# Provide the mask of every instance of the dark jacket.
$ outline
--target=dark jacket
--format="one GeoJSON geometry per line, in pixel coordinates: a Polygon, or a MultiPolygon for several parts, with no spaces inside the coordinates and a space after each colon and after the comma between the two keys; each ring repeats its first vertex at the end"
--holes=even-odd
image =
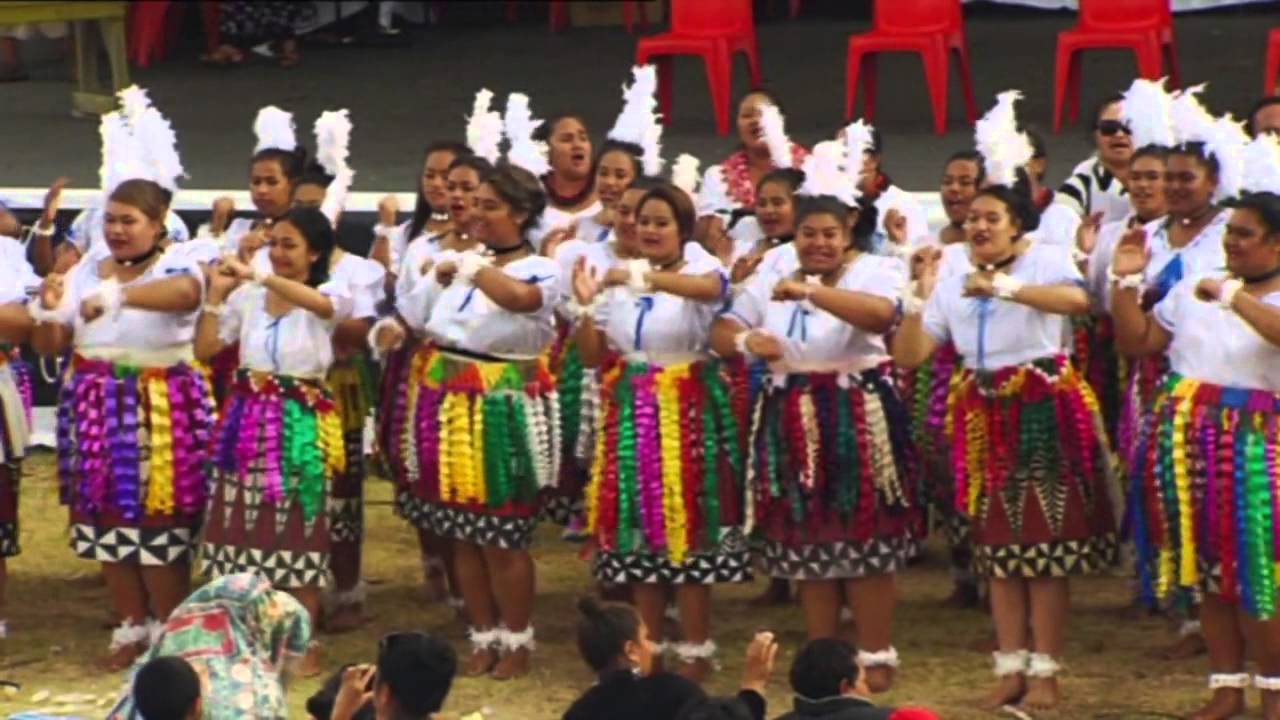
{"type": "Polygon", "coordinates": [[[818,718],[825,720],[891,720],[895,711],[891,708],[877,707],[867,700],[857,697],[844,696],[823,699],[815,701],[797,697],[794,701],[794,710],[778,718],[777,720],[808,720],[818,718]]]}
{"type": "MultiPolygon", "coordinates": [[[[603,674],[595,686],[586,691],[563,715],[563,720],[674,720],[682,708],[692,701],[707,698],[705,691],[698,685],[680,675],[672,673],[661,673],[641,678],[630,671],[623,670],[603,674]]],[[[764,720],[766,709],[765,698],[751,690],[743,690],[737,696],[749,710],[753,720],[764,720]]]]}

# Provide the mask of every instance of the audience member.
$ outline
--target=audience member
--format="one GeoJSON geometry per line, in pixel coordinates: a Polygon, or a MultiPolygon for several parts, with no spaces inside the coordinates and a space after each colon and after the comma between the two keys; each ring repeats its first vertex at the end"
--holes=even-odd
{"type": "MultiPolygon", "coordinates": [[[[876,706],[863,695],[865,691],[856,660],[857,650],[845,641],[837,638],[822,638],[807,643],[797,655],[790,670],[790,681],[794,697],[794,711],[781,716],[777,720],[805,720],[809,718],[822,718],[826,720],[939,720],[931,711],[915,708],[894,709],[876,706]]],[[[728,715],[707,715],[708,720],[713,717],[733,717],[728,715]]]]}
{"type": "Polygon", "coordinates": [[[144,720],[196,720],[202,716],[201,680],[192,665],[180,657],[166,656],[151,660],[138,670],[133,680],[133,693],[137,714],[144,720]]]}
{"type": "MultiPolygon", "coordinates": [[[[346,668],[342,674],[342,682],[327,720],[360,720],[371,717],[377,720],[427,720],[442,708],[457,672],[457,657],[450,645],[442,640],[417,632],[390,634],[381,640],[376,665],[359,665],[346,668]]],[[[315,712],[322,709],[308,702],[308,711],[318,720],[325,720],[326,716],[315,712]]]]}

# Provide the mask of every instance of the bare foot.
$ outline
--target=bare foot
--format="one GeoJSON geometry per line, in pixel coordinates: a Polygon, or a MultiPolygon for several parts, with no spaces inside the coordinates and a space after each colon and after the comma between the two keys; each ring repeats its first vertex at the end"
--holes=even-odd
{"type": "Polygon", "coordinates": [[[1188,659],[1207,653],[1207,648],[1203,636],[1196,631],[1182,636],[1171,645],[1152,650],[1150,656],[1157,659],[1172,661],[1188,659]]]}
{"type": "Polygon", "coordinates": [[[526,648],[521,648],[504,654],[494,667],[490,675],[495,680],[504,681],[522,677],[528,674],[530,670],[530,651],[526,648]]]}
{"type": "Polygon", "coordinates": [[[463,669],[463,675],[467,677],[478,677],[486,675],[490,673],[498,662],[498,658],[497,654],[494,650],[486,648],[480,648],[473,651],[471,655],[466,662],[463,669]]]}
{"type": "Polygon", "coordinates": [[[105,671],[114,673],[124,671],[131,667],[136,659],[146,651],[146,646],[141,643],[130,643],[119,647],[107,655],[102,661],[102,666],[105,671]]]}
{"type": "Polygon", "coordinates": [[[892,686],[895,674],[895,668],[885,665],[868,666],[864,670],[864,674],[868,691],[872,693],[880,693],[888,691],[892,686]]]}
{"type": "Polygon", "coordinates": [[[996,687],[978,703],[980,708],[989,711],[995,711],[1006,705],[1017,704],[1022,698],[1026,692],[1026,681],[1023,675],[1019,674],[1005,676],[999,679],[996,687]]]}
{"type": "Polygon", "coordinates": [[[353,631],[362,627],[368,623],[370,619],[365,616],[361,605],[346,605],[336,609],[325,621],[325,631],[332,634],[340,634],[353,631]]]}
{"type": "Polygon", "coordinates": [[[789,604],[791,600],[790,582],[784,579],[772,579],[761,594],[749,601],[750,606],[763,607],[783,605],[789,604]]]}
{"type": "Polygon", "coordinates": [[[1058,705],[1060,701],[1059,689],[1056,677],[1037,677],[1027,679],[1027,690],[1019,705],[1025,709],[1040,711],[1052,709],[1058,705]]]}
{"type": "Polygon", "coordinates": [[[323,673],[323,664],[322,649],[320,643],[316,642],[309,643],[307,651],[298,667],[298,675],[302,678],[312,678],[317,677],[323,673]]]}
{"type": "Polygon", "coordinates": [[[1214,690],[1209,702],[1189,716],[1189,720],[1227,720],[1243,712],[1245,708],[1245,698],[1243,689],[1231,688],[1221,688],[1214,690]]]}
{"type": "Polygon", "coordinates": [[[678,666],[676,672],[687,679],[699,684],[703,684],[711,675],[713,668],[710,660],[700,659],[689,662],[681,661],[678,666]]]}

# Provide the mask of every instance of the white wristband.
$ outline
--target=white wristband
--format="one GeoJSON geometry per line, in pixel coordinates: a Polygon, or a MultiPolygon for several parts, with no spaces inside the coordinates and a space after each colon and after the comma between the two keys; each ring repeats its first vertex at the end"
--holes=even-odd
{"type": "Polygon", "coordinates": [[[736,351],[741,355],[749,357],[753,355],[747,347],[748,338],[756,331],[752,330],[742,330],[734,336],[734,346],[736,351]]]}
{"type": "Polygon", "coordinates": [[[1231,310],[1234,299],[1237,293],[1239,293],[1243,287],[1243,282],[1238,279],[1227,279],[1222,283],[1218,302],[1224,309],[1231,310]]]}
{"type": "Polygon", "coordinates": [[[27,303],[28,313],[37,324],[70,324],[73,314],[70,307],[64,301],[59,307],[52,309],[44,308],[39,297],[35,297],[27,303]]]}
{"type": "Polygon", "coordinates": [[[379,347],[376,341],[381,330],[388,327],[400,326],[400,322],[396,318],[388,316],[381,319],[372,326],[366,338],[367,343],[375,360],[381,360],[384,353],[398,350],[404,344],[402,340],[385,349],[379,347]]]}
{"type": "Polygon", "coordinates": [[[252,267],[252,275],[251,280],[254,284],[261,285],[273,274],[270,270],[266,270],[258,267],[252,267]]]}
{"type": "Polygon", "coordinates": [[[469,251],[461,254],[457,263],[458,267],[457,274],[458,279],[466,284],[473,284],[476,274],[482,269],[491,264],[491,259],[477,252],[469,251]]]}
{"type": "Polygon", "coordinates": [[[1107,278],[1109,283],[1121,289],[1141,289],[1144,283],[1144,277],[1142,273],[1136,273],[1125,275],[1118,275],[1108,268],[1107,278]]]}
{"type": "Polygon", "coordinates": [[[650,287],[646,275],[651,269],[649,261],[645,259],[633,259],[627,261],[625,266],[628,273],[628,287],[633,291],[638,293],[647,291],[650,287]]]}
{"type": "Polygon", "coordinates": [[[52,224],[46,227],[41,227],[41,224],[38,220],[37,223],[31,226],[31,234],[36,237],[50,237],[55,234],[56,225],[52,224]]]}
{"type": "Polygon", "coordinates": [[[398,230],[398,226],[394,225],[388,225],[379,223],[374,226],[373,231],[375,237],[382,237],[393,238],[398,230]]]}
{"type": "Polygon", "coordinates": [[[1010,300],[1024,287],[1025,283],[1021,280],[1002,272],[996,272],[992,278],[993,288],[996,296],[1005,299],[1010,300]]]}
{"type": "Polygon", "coordinates": [[[1078,245],[1072,245],[1071,253],[1073,261],[1078,264],[1082,264],[1088,262],[1090,254],[1081,249],[1078,245]]]}
{"type": "Polygon", "coordinates": [[[590,317],[594,318],[595,311],[601,302],[601,296],[597,295],[594,299],[585,305],[578,303],[576,299],[572,299],[564,306],[567,312],[572,319],[579,320],[590,317]]]}
{"type": "Polygon", "coordinates": [[[902,315],[918,315],[922,314],[925,304],[925,300],[917,295],[918,281],[913,281],[907,286],[907,290],[903,295],[901,299],[902,315]]]}

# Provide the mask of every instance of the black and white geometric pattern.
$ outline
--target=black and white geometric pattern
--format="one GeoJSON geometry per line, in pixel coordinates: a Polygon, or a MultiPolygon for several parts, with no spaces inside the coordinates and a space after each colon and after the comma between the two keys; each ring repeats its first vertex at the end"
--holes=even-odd
{"type": "Polygon", "coordinates": [[[20,554],[21,550],[19,540],[18,523],[16,522],[0,523],[0,558],[5,558],[14,557],[20,554]]]}
{"type": "Polygon", "coordinates": [[[720,546],[713,552],[690,554],[681,565],[676,565],[663,555],[637,552],[633,553],[597,552],[593,573],[599,581],[617,584],[645,583],[684,584],[707,584],[748,582],[752,580],[752,556],[741,528],[730,528],[723,532],[720,546]]]}
{"type": "Polygon", "coordinates": [[[974,543],[974,570],[980,576],[999,578],[1061,577],[1099,572],[1111,567],[1116,562],[1119,546],[1115,533],[1080,540],[1061,540],[1030,544],[992,546],[974,543]]]}
{"type": "Polygon", "coordinates": [[[767,574],[772,577],[796,580],[835,580],[861,578],[870,575],[896,572],[902,569],[913,555],[918,544],[913,538],[905,536],[861,542],[841,542],[793,546],[771,541],[766,542],[763,549],[763,563],[767,574]]]}
{"type": "Polygon", "coordinates": [[[330,540],[334,543],[361,543],[363,536],[363,501],[360,497],[348,498],[337,498],[330,496],[328,502],[330,540]]]}
{"type": "Polygon", "coordinates": [[[298,552],[283,550],[266,551],[252,548],[242,548],[202,543],[199,548],[200,565],[204,573],[213,578],[240,573],[253,573],[263,576],[277,588],[323,587],[330,583],[329,554],[318,552],[298,552]]]}
{"type": "Polygon", "coordinates": [[[432,530],[426,524],[428,516],[427,509],[429,504],[417,498],[410,491],[402,490],[397,493],[395,502],[396,514],[417,529],[432,530]]]}
{"type": "Polygon", "coordinates": [[[520,517],[490,515],[431,503],[421,503],[426,528],[442,537],[476,544],[510,550],[529,549],[538,520],[536,516],[520,517]]]}
{"type": "Polygon", "coordinates": [[[552,491],[544,493],[540,500],[538,515],[539,519],[562,526],[567,526],[575,516],[581,515],[584,505],[581,498],[574,498],[566,494],[552,491]]]}
{"type": "Polygon", "coordinates": [[[70,544],[76,555],[83,559],[108,563],[127,563],[148,566],[162,566],[189,560],[195,531],[190,528],[164,528],[100,527],[88,524],[78,523],[72,525],[70,544]]]}

